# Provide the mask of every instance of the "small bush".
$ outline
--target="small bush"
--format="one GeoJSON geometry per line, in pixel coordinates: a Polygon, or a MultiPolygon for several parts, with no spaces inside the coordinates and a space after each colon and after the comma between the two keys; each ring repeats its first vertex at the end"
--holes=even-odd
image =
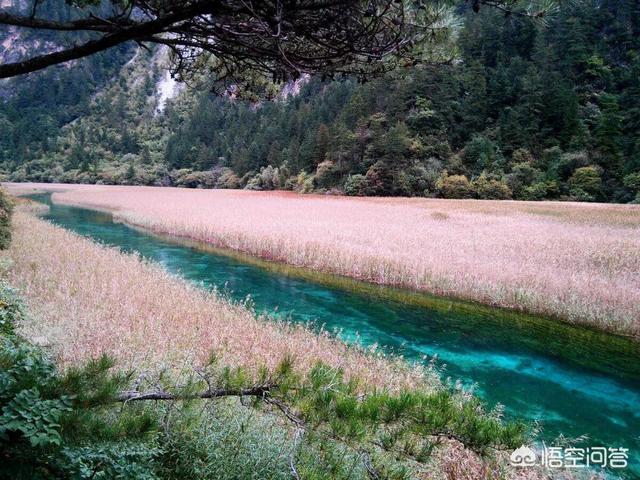
{"type": "Polygon", "coordinates": [[[531,185],[523,189],[521,193],[520,198],[524,200],[537,201],[543,200],[547,197],[548,191],[548,185],[544,182],[539,182],[531,185]]]}
{"type": "Polygon", "coordinates": [[[525,164],[534,165],[534,159],[531,153],[526,148],[520,148],[515,150],[512,154],[511,163],[514,164],[525,164]]]}
{"type": "Polygon", "coordinates": [[[335,184],[338,178],[340,173],[333,161],[326,160],[318,164],[315,175],[314,180],[315,185],[321,188],[328,188],[335,184]]]}
{"type": "Polygon", "coordinates": [[[215,184],[215,179],[213,173],[210,171],[194,171],[179,176],[175,181],[176,186],[191,188],[213,188],[215,184]]]}
{"type": "Polygon", "coordinates": [[[240,188],[240,180],[238,177],[231,169],[224,167],[221,171],[216,183],[215,187],[223,189],[236,189],[240,188]]]}
{"type": "Polygon", "coordinates": [[[529,187],[540,179],[542,175],[542,172],[527,162],[512,164],[511,172],[507,177],[507,184],[516,198],[522,198],[525,188],[529,187]]]}
{"type": "Polygon", "coordinates": [[[503,155],[498,145],[494,142],[486,137],[476,134],[465,146],[463,151],[462,158],[466,166],[474,173],[478,173],[484,170],[492,172],[500,171],[504,168],[505,160],[503,155]]]}
{"type": "Polygon", "coordinates": [[[270,165],[261,168],[259,173],[249,179],[244,189],[253,190],[273,190],[279,188],[280,184],[280,178],[278,168],[274,168],[270,165]]]}
{"type": "Polygon", "coordinates": [[[367,191],[367,181],[365,176],[360,174],[355,174],[348,177],[345,183],[344,188],[345,194],[351,196],[365,196],[367,191]]]}
{"type": "Polygon", "coordinates": [[[633,191],[640,193],[640,172],[636,172],[625,176],[623,182],[625,186],[633,191]]]}
{"type": "Polygon", "coordinates": [[[367,192],[369,195],[380,196],[385,196],[392,195],[394,184],[394,176],[392,171],[387,162],[381,160],[378,161],[369,168],[365,176],[367,183],[367,192]]]}
{"type": "Polygon", "coordinates": [[[588,166],[586,167],[577,168],[569,180],[569,184],[572,197],[581,200],[589,201],[594,199],[601,193],[602,187],[602,181],[599,168],[595,166],[588,166]]]}
{"type": "Polygon", "coordinates": [[[0,189],[0,250],[8,249],[11,241],[11,219],[13,211],[13,202],[5,191],[0,189]]]}
{"type": "Polygon", "coordinates": [[[443,198],[454,199],[466,199],[473,198],[475,193],[471,182],[463,175],[454,175],[448,176],[445,171],[445,175],[439,179],[436,185],[439,193],[443,198]]]}
{"type": "Polygon", "coordinates": [[[512,192],[508,185],[502,180],[495,178],[491,178],[483,172],[484,173],[473,182],[473,187],[475,190],[478,198],[483,199],[487,199],[504,200],[512,198],[512,192]]]}
{"type": "Polygon", "coordinates": [[[294,190],[300,193],[308,193],[312,192],[314,187],[313,185],[314,181],[314,176],[304,171],[301,171],[295,178],[295,180],[292,184],[293,190],[294,190]]]}

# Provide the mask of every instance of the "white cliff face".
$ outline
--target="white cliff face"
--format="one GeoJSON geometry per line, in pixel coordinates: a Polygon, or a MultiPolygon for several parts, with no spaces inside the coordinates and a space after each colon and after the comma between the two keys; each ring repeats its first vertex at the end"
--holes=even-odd
{"type": "MultiPolygon", "coordinates": [[[[24,30],[13,26],[4,26],[0,31],[0,63],[5,63],[16,62],[22,60],[32,52],[43,53],[57,49],[59,45],[50,41],[43,41],[29,37],[31,40],[26,41],[25,36],[20,33],[24,30]]],[[[0,9],[16,9],[23,14],[30,11],[30,0],[0,0],[0,9]]]]}
{"type": "MultiPolygon", "coordinates": [[[[4,31],[0,31],[0,62],[5,63],[15,61],[19,58],[15,51],[16,43],[19,38],[16,27],[11,26],[5,27],[4,31]]],[[[25,2],[18,0],[0,0],[0,8],[5,9],[11,8],[15,6],[20,6],[25,2]]]]}
{"type": "Polygon", "coordinates": [[[279,95],[279,100],[285,100],[291,97],[297,96],[300,92],[301,87],[309,81],[310,76],[307,74],[303,74],[300,78],[294,81],[289,81],[285,83],[279,95]]]}
{"type": "Polygon", "coordinates": [[[167,102],[175,97],[179,93],[180,87],[178,83],[171,76],[169,70],[165,70],[160,80],[156,86],[156,93],[157,99],[156,114],[160,114],[163,113],[167,102]]]}

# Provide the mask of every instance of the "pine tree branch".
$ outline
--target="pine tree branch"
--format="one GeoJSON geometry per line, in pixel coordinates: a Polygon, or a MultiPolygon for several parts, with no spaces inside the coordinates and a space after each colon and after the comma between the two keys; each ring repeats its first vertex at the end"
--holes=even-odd
{"type": "Polygon", "coordinates": [[[120,392],[117,398],[118,402],[128,403],[134,401],[148,401],[152,400],[165,401],[179,401],[199,399],[208,399],[228,397],[267,397],[276,385],[261,385],[249,388],[241,389],[211,389],[203,392],[192,394],[175,394],[164,391],[149,391],[145,392],[131,391],[120,392]]]}
{"type": "MultiPolygon", "coordinates": [[[[113,25],[109,25],[102,22],[95,18],[85,18],[73,21],[65,22],[61,22],[11,14],[6,12],[0,12],[0,24],[33,29],[60,31],[89,31],[112,32],[114,29],[113,25]]],[[[125,23],[122,19],[118,22],[122,22],[121,27],[125,27],[132,24],[130,21],[125,23]]]]}

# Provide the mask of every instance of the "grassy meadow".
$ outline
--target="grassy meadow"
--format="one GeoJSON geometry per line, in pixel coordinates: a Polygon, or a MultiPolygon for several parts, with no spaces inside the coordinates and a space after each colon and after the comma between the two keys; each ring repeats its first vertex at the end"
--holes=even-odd
{"type": "MultiPolygon", "coordinates": [[[[161,378],[177,386],[188,372],[205,372],[212,352],[221,364],[257,374],[263,366],[276,371],[283,358],[292,357],[299,375],[312,377],[318,362],[345,373],[345,378],[357,381],[358,401],[379,396],[397,407],[406,404],[421,390],[435,399],[429,418],[446,405],[450,405],[433,443],[424,435],[430,450],[425,460],[417,457],[404,464],[413,478],[458,479],[546,478],[540,469],[519,471],[507,466],[504,446],[485,457],[459,439],[480,437],[483,443],[510,433],[491,412],[486,417],[476,405],[464,405],[473,399],[465,394],[443,405],[438,395],[444,392],[436,374],[428,369],[409,366],[404,360],[350,347],[324,334],[315,334],[303,327],[272,322],[258,316],[244,305],[231,302],[216,292],[207,292],[145,260],[99,244],[37,218],[44,206],[22,201],[13,216],[13,238],[10,248],[2,254],[2,281],[16,287],[30,312],[14,326],[20,336],[50,354],[56,365],[77,381],[80,365],[89,365],[88,372],[101,373],[90,362],[107,353],[115,362],[116,371],[133,371],[146,386],[148,379],[161,378]],[[448,434],[448,421],[457,426],[448,434]]],[[[268,412],[247,412],[242,401],[220,401],[213,407],[177,409],[176,404],[118,411],[123,418],[148,418],[150,432],[140,437],[142,452],[147,452],[159,471],[197,472],[210,478],[245,478],[256,473],[261,478],[291,478],[292,457],[306,478],[366,478],[368,465],[355,450],[321,450],[330,447],[320,442],[321,453],[314,453],[314,436],[301,447],[299,429],[291,428],[268,412]],[[341,466],[329,477],[312,475],[326,470],[325,460],[341,466]],[[152,425],[156,418],[163,418],[158,427],[152,425]],[[324,457],[339,454],[330,461],[324,457]]],[[[115,450],[101,451],[101,443],[92,440],[86,447],[64,447],[63,452],[90,463],[95,462],[93,449],[99,449],[101,462],[117,462],[119,448],[126,452],[127,445],[114,444],[115,450]]],[[[346,387],[333,374],[326,388],[339,393],[346,387]]],[[[338,411],[329,413],[331,422],[343,415],[345,406],[337,405],[338,411]]],[[[306,406],[315,419],[317,410],[303,397],[302,412],[306,406]]],[[[123,436],[124,423],[116,423],[112,434],[123,436]]],[[[3,349],[17,341],[3,336],[3,349]]],[[[2,289],[2,305],[12,305],[2,289]]],[[[104,406],[93,416],[111,414],[104,406]]],[[[406,478],[398,473],[384,478],[406,478]]],[[[74,408],[88,408],[81,401],[74,408]]],[[[22,357],[8,356],[13,363],[22,357]]],[[[70,428],[63,422],[63,435],[70,428]]],[[[145,464],[140,457],[133,464],[145,464]]],[[[7,351],[0,352],[6,363],[7,351]]]]}
{"type": "Polygon", "coordinates": [[[428,371],[407,367],[404,363],[357,350],[326,335],[317,335],[300,326],[272,322],[258,317],[243,305],[232,303],[214,292],[208,292],[134,255],[123,254],[116,249],[108,248],[36,218],[19,210],[14,217],[14,240],[8,254],[11,262],[5,278],[18,288],[29,301],[33,314],[33,323],[25,323],[20,327],[27,338],[52,346],[61,365],[73,365],[109,351],[122,367],[180,370],[205,363],[213,351],[223,363],[254,370],[263,365],[273,368],[287,355],[292,355],[301,369],[305,370],[318,361],[344,369],[348,376],[356,376],[369,385],[394,388],[426,382],[437,386],[437,380],[428,371]]]}
{"type": "Polygon", "coordinates": [[[37,189],[55,190],[54,202],[112,211],[119,220],[159,233],[189,238],[270,260],[382,284],[398,286],[552,317],[638,338],[640,334],[640,206],[546,202],[512,202],[385,198],[350,198],[275,192],[204,190],[126,186],[7,184],[8,189],[17,194],[37,189]]]}

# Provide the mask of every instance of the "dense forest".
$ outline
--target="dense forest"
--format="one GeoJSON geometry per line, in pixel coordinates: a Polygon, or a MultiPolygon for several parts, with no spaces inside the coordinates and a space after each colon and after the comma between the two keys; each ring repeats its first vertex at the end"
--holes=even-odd
{"type": "MultiPolygon", "coordinates": [[[[0,84],[0,168],[6,180],[119,184],[170,185],[204,188],[285,189],[348,194],[532,200],[553,199],[619,202],[640,202],[640,0],[584,1],[563,3],[544,23],[484,8],[478,13],[463,8],[455,55],[445,64],[417,66],[362,84],[346,78],[336,82],[308,77],[286,87],[286,92],[273,102],[248,102],[181,85],[167,103],[161,97],[163,50],[146,51],[135,46],[116,49],[81,62],[76,69],[61,67],[0,84]]],[[[53,16],[56,2],[48,3],[53,16]]],[[[43,39],[30,39],[37,47],[43,39]]],[[[12,32],[0,32],[6,40],[12,32]]]]}

